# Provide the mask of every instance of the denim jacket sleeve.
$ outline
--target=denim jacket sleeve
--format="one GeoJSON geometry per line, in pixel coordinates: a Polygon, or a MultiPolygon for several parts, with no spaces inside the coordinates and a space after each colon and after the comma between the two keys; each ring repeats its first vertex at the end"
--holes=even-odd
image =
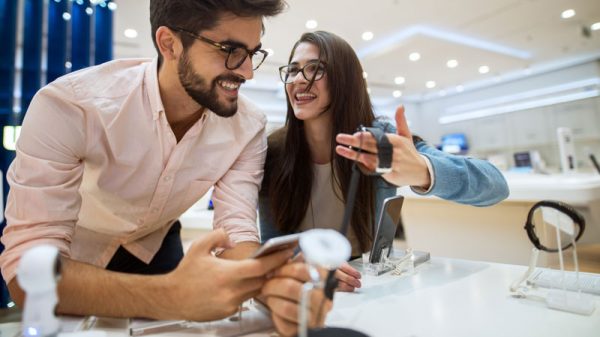
{"type": "Polygon", "coordinates": [[[459,203],[477,206],[489,206],[497,203],[508,197],[509,193],[509,189],[505,179],[501,172],[493,165],[487,161],[463,156],[458,156],[445,153],[427,145],[424,141],[416,144],[418,151],[429,159],[432,165],[434,178],[434,185],[426,195],[434,195],[444,199],[454,201],[459,203]]]}
{"type": "MultiPolygon", "coordinates": [[[[428,145],[423,141],[417,141],[416,146],[419,153],[425,156],[430,160],[433,170],[434,184],[427,193],[417,193],[423,195],[432,195],[455,202],[476,206],[489,206],[497,203],[508,197],[509,189],[505,179],[501,172],[493,165],[487,161],[465,156],[459,156],[446,153],[428,145]]],[[[377,206],[389,193],[389,189],[378,183],[377,188],[377,206]]],[[[373,125],[383,129],[387,132],[396,132],[395,127],[386,121],[377,120],[373,125]]]]}

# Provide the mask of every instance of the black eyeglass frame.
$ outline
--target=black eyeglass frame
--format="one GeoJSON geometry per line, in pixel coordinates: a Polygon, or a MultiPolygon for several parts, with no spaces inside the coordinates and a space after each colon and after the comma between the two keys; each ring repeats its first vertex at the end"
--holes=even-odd
{"type": "Polygon", "coordinates": [[[213,46],[228,54],[225,61],[225,67],[229,70],[234,70],[239,68],[245,61],[248,56],[252,61],[252,57],[259,53],[263,55],[262,60],[256,65],[253,64],[253,70],[256,70],[263,64],[269,53],[265,50],[261,49],[250,50],[244,47],[240,46],[229,46],[229,45],[217,42],[179,27],[169,27],[171,30],[186,34],[195,39],[204,42],[213,46]],[[229,67],[229,61],[232,54],[236,49],[240,49],[246,51],[246,56],[242,58],[233,66],[229,67]]]}
{"type": "MultiPolygon", "coordinates": [[[[583,216],[572,207],[569,205],[559,201],[543,200],[533,205],[528,214],[526,223],[524,227],[530,240],[537,249],[548,252],[557,252],[560,250],[556,249],[548,248],[541,244],[540,240],[535,232],[535,226],[533,223],[533,219],[536,209],[543,207],[547,207],[555,209],[569,216],[579,228],[575,241],[578,241],[582,235],[585,229],[585,220],[583,216]]],[[[572,246],[572,242],[567,243],[560,249],[565,250],[572,246]]]]}
{"type": "MultiPolygon", "coordinates": [[[[326,72],[325,67],[327,63],[321,60],[311,60],[298,70],[299,73],[301,73],[305,80],[312,83],[321,79],[325,76],[326,72]],[[313,76],[314,77],[309,79],[306,75],[305,70],[306,66],[317,64],[318,67],[323,67],[323,74],[317,79],[318,70],[313,76]]],[[[284,84],[288,84],[293,83],[293,80],[297,75],[289,78],[293,79],[288,82],[284,78],[284,74],[283,69],[291,67],[294,64],[288,64],[277,68],[279,69],[280,79],[284,84]]]]}

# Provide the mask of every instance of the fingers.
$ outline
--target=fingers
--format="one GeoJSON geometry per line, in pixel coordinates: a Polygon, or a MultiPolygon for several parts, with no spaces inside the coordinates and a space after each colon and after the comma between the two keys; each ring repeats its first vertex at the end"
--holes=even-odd
{"type": "Polygon", "coordinates": [[[408,124],[405,117],[405,112],[404,105],[403,107],[402,105],[397,108],[395,117],[397,128],[397,134],[401,136],[409,138],[409,139],[413,137],[408,126],[408,124]]]}
{"type": "MultiPolygon", "coordinates": [[[[293,336],[297,331],[298,317],[300,300],[304,283],[310,279],[308,269],[306,265],[302,263],[290,263],[281,267],[275,272],[273,277],[266,282],[262,289],[261,296],[264,296],[264,302],[270,308],[275,326],[279,333],[285,336],[293,336]]],[[[309,326],[322,326],[326,315],[331,309],[331,301],[326,299],[323,290],[319,289],[314,289],[310,293],[309,321],[308,319],[309,326]]],[[[320,270],[322,278],[326,277],[327,270],[320,270]]]]}
{"type": "MultiPolygon", "coordinates": [[[[288,263],[277,269],[273,275],[275,277],[287,277],[295,279],[302,282],[307,282],[311,280],[310,275],[308,269],[308,265],[304,263],[288,263]]],[[[327,276],[328,270],[321,268],[317,268],[320,277],[323,281],[327,276]]]]}
{"type": "Polygon", "coordinates": [[[275,327],[279,335],[287,337],[288,336],[295,336],[297,332],[298,328],[298,327],[297,323],[291,322],[285,319],[274,313],[272,313],[272,319],[275,327]]]}
{"type": "Polygon", "coordinates": [[[272,271],[276,268],[282,265],[293,256],[294,250],[292,249],[288,249],[277,252],[258,258],[254,258],[238,261],[239,263],[237,270],[240,276],[247,277],[256,277],[263,276],[272,271]]]}
{"type": "Polygon", "coordinates": [[[361,277],[361,273],[349,264],[350,263],[344,262],[339,268],[341,271],[355,278],[360,279],[361,277]]]}
{"type": "Polygon", "coordinates": [[[356,287],[353,286],[347,283],[341,281],[337,283],[339,284],[335,290],[337,291],[344,292],[354,292],[356,288],[356,287]]]}
{"type": "Polygon", "coordinates": [[[356,151],[347,147],[338,145],[336,148],[336,153],[341,156],[351,160],[356,160],[360,163],[365,166],[368,171],[373,171],[377,166],[378,157],[375,154],[359,153],[356,151]]]}
{"type": "Polygon", "coordinates": [[[353,275],[347,273],[340,269],[338,269],[335,274],[336,278],[340,281],[338,288],[343,289],[347,291],[354,291],[355,288],[359,288],[361,287],[361,283],[359,279],[361,275],[357,272],[359,276],[357,278],[354,273],[353,275]]]}
{"type": "Polygon", "coordinates": [[[295,301],[299,299],[303,283],[295,279],[289,278],[284,278],[278,277],[271,279],[264,284],[261,294],[265,296],[271,297],[275,297],[288,300],[295,301]]]}
{"type": "Polygon", "coordinates": [[[208,255],[214,250],[218,248],[232,248],[233,244],[230,240],[228,234],[222,229],[218,229],[209,233],[194,241],[188,250],[188,254],[193,255],[199,254],[202,255],[208,255]]]}
{"type": "MultiPolygon", "coordinates": [[[[299,320],[299,313],[300,293],[297,294],[298,300],[290,300],[274,296],[266,296],[266,303],[274,315],[289,323],[298,324],[299,320]]],[[[331,301],[324,299],[324,295],[322,290],[313,290],[310,292],[309,307],[309,326],[314,326],[323,321],[323,316],[329,311],[329,307],[326,304],[331,301]]]]}
{"type": "Polygon", "coordinates": [[[365,151],[373,153],[377,153],[377,149],[376,142],[373,136],[370,132],[357,132],[352,135],[341,133],[336,136],[336,141],[342,145],[348,146],[352,146],[354,148],[360,148],[365,151]]]}

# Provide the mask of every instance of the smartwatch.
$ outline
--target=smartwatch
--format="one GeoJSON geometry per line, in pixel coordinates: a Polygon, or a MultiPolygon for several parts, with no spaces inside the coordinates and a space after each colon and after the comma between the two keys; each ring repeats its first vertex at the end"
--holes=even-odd
{"type": "Polygon", "coordinates": [[[392,167],[393,147],[384,131],[379,128],[373,127],[363,127],[362,130],[368,132],[372,134],[376,141],[377,148],[378,152],[378,163],[377,167],[375,171],[377,175],[381,175],[392,171],[392,167]]]}

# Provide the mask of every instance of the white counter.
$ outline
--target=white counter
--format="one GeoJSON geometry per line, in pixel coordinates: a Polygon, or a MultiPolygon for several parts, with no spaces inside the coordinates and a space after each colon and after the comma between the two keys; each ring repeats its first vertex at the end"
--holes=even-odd
{"type": "MultiPolygon", "coordinates": [[[[505,201],[490,207],[473,207],[450,202],[431,196],[422,196],[414,193],[407,187],[400,188],[398,192],[406,197],[402,212],[407,244],[416,249],[432,251],[432,255],[519,264],[527,264],[530,250],[532,246],[523,228],[529,210],[534,203],[543,200],[558,200],[574,206],[586,219],[586,229],[579,243],[587,245],[600,243],[600,174],[547,175],[516,173],[504,173],[511,193],[505,201]]],[[[554,257],[542,254],[540,263],[552,265],[554,257]]]]}
{"type": "MultiPolygon", "coordinates": [[[[417,267],[416,274],[396,276],[389,273],[377,277],[364,274],[362,281],[363,287],[355,293],[336,293],[333,308],[326,320],[328,326],[346,327],[365,332],[371,337],[409,336],[470,337],[538,336],[549,337],[597,337],[600,331],[600,296],[592,296],[596,309],[589,317],[547,308],[543,301],[526,298],[514,298],[509,292],[509,286],[526,271],[525,267],[511,265],[433,257],[431,261],[417,267]]],[[[127,319],[106,319],[100,318],[90,329],[97,332],[105,332],[107,337],[127,337],[127,319]]],[[[190,337],[198,335],[198,328],[151,334],[146,336],[190,337]]],[[[0,336],[16,336],[20,328],[20,323],[0,324],[0,336]]],[[[233,336],[225,330],[214,331],[215,323],[205,323],[203,336],[233,336]]],[[[264,337],[273,336],[272,329],[247,336],[264,337]]],[[[533,295],[543,295],[548,291],[540,290],[533,295]]],[[[241,326],[246,322],[242,316],[241,326]]]]}

